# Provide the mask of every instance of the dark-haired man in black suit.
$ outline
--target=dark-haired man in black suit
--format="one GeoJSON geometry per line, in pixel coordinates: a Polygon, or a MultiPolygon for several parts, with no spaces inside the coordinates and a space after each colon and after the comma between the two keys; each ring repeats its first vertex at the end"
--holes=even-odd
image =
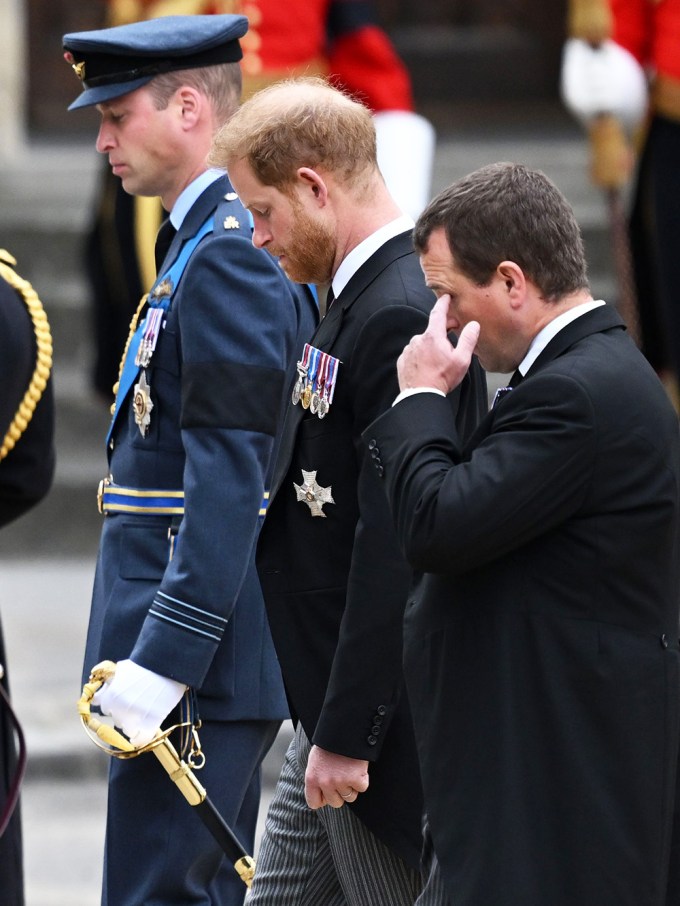
{"type": "MultiPolygon", "coordinates": [[[[425,327],[433,301],[412,248],[411,222],[390,197],[376,164],[374,127],[368,110],[319,80],[302,80],[268,88],[245,103],[215,141],[212,158],[228,169],[234,185],[254,219],[253,242],[277,256],[288,276],[299,282],[330,283],[330,302],[324,319],[299,356],[299,378],[287,414],[269,508],[258,551],[258,566],[273,635],[297,729],[270,812],[250,903],[283,906],[344,902],[353,906],[412,904],[419,895],[422,799],[411,717],[402,685],[402,619],[412,574],[397,545],[384,495],[371,466],[371,454],[361,448],[361,431],[390,405],[397,393],[396,360],[407,339],[425,327]]],[[[486,407],[485,380],[476,365],[450,400],[451,416],[466,437],[486,407]]]]}
{"type": "Polygon", "coordinates": [[[425,574],[408,606],[405,626],[407,686],[414,714],[429,827],[436,859],[419,906],[675,906],[680,900],[680,835],[678,751],[680,727],[679,578],[680,448],[676,416],[656,375],[629,337],[615,309],[590,297],[581,237],[572,210],[545,175],[515,164],[496,164],[471,173],[435,198],[419,218],[414,237],[428,285],[439,296],[425,333],[412,339],[399,361],[399,385],[407,395],[364,432],[393,510],[398,537],[412,566],[425,574]],[[466,374],[473,349],[487,370],[516,373],[470,441],[461,436],[444,399],[466,374]],[[455,350],[447,340],[447,330],[461,331],[455,350]]]}

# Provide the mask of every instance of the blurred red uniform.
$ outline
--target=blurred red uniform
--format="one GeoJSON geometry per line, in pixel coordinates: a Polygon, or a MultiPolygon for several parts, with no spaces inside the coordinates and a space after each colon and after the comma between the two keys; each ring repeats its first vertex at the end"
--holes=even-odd
{"type": "Polygon", "coordinates": [[[648,70],[650,81],[650,108],[646,134],[639,161],[630,222],[630,236],[642,332],[643,351],[659,373],[671,372],[676,382],[672,392],[677,393],[677,381],[680,374],[680,298],[677,293],[680,282],[680,157],[680,0],[609,0],[613,19],[612,39],[632,53],[648,70]]]}

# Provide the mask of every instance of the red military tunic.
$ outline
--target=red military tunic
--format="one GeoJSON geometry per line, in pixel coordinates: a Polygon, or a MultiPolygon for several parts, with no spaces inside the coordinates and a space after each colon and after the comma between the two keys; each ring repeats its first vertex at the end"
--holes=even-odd
{"type": "Polygon", "coordinates": [[[245,15],[249,20],[249,31],[240,41],[243,51],[244,92],[246,96],[278,79],[303,75],[329,75],[337,85],[356,95],[375,112],[386,110],[414,110],[409,74],[384,31],[378,26],[374,5],[366,0],[206,0],[110,0],[111,24],[170,14],[197,14],[232,13],[245,15]]]}

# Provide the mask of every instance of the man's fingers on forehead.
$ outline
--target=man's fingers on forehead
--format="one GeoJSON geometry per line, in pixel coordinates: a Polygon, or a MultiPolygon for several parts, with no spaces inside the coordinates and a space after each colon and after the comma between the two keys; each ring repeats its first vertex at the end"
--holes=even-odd
{"type": "Polygon", "coordinates": [[[431,311],[429,320],[431,325],[437,328],[446,327],[450,298],[449,294],[444,294],[438,298],[431,311]]]}

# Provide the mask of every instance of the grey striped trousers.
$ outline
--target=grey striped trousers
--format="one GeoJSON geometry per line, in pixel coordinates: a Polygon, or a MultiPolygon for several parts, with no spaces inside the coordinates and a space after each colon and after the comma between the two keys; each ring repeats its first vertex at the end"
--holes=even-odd
{"type": "Polygon", "coordinates": [[[264,834],[257,860],[255,879],[246,903],[250,906],[414,906],[422,889],[421,874],[412,869],[373,835],[348,807],[334,808],[327,806],[314,811],[308,807],[304,795],[304,772],[311,745],[299,726],[288,750],[275,793],[267,814],[264,834]]]}

